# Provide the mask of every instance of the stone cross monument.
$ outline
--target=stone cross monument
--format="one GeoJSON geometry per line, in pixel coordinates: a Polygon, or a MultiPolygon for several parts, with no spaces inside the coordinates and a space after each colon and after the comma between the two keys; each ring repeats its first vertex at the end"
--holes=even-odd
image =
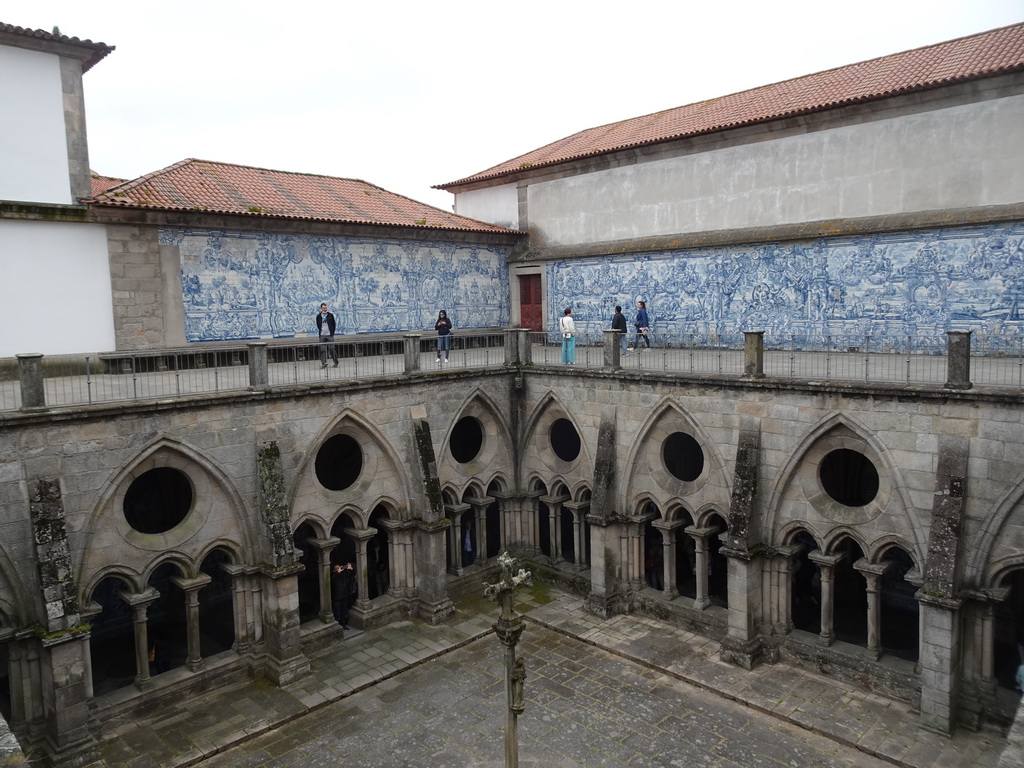
{"type": "Polygon", "coordinates": [[[522,617],[514,611],[515,589],[520,584],[530,584],[531,574],[522,568],[513,576],[513,567],[516,561],[506,552],[496,559],[501,568],[501,579],[493,584],[485,584],[484,596],[499,601],[500,615],[493,627],[500,641],[505,647],[504,665],[505,669],[507,708],[507,722],[505,732],[505,768],[518,768],[518,751],[517,718],[524,710],[524,684],[526,676],[524,660],[516,657],[516,647],[524,628],[522,617]]]}

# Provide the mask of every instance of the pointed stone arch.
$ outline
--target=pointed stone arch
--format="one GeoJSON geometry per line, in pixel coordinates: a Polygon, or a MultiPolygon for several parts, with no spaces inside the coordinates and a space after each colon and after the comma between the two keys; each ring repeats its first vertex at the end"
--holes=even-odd
{"type": "Polygon", "coordinates": [[[967,562],[965,581],[983,588],[998,587],[1007,572],[1020,568],[1024,561],[1024,555],[1019,555],[1024,549],[1024,471],[1015,478],[1010,489],[997,504],[993,513],[987,517],[969,549],[971,555],[967,562]]]}
{"type": "Polygon", "coordinates": [[[493,473],[510,468],[515,472],[516,460],[513,449],[513,439],[511,427],[497,403],[486,393],[475,388],[462,401],[444,434],[436,453],[438,477],[446,484],[462,488],[470,478],[481,482],[493,473]],[[473,455],[460,460],[453,455],[452,442],[458,431],[467,426],[477,429],[480,443],[473,455]]]}
{"type": "Polygon", "coordinates": [[[760,538],[769,543],[779,544],[778,531],[790,518],[817,530],[853,530],[858,527],[870,529],[856,538],[863,551],[868,552],[865,538],[873,538],[876,533],[894,533],[913,543],[912,551],[922,553],[922,523],[909,497],[899,468],[888,449],[871,431],[847,414],[834,413],[824,417],[804,434],[780,469],[768,491],[760,538]],[[874,466],[878,476],[878,489],[871,501],[859,507],[847,506],[830,497],[823,487],[819,475],[819,465],[831,451],[844,449],[862,453],[874,466]],[[796,517],[783,517],[790,512],[796,517]]]}
{"type": "Polygon", "coordinates": [[[623,476],[622,491],[625,498],[634,498],[641,493],[649,493],[659,508],[673,499],[688,499],[691,506],[712,502],[727,506],[732,484],[725,471],[726,464],[715,441],[695,418],[670,397],[664,397],[651,411],[639,426],[627,454],[631,459],[623,476]],[[680,436],[689,441],[700,451],[701,468],[687,479],[675,475],[665,459],[666,451],[670,450],[680,436]]]}
{"type": "Polygon", "coordinates": [[[198,566],[201,552],[211,537],[221,537],[225,529],[232,531],[246,559],[254,556],[254,534],[249,523],[254,517],[231,478],[222,470],[218,462],[193,446],[164,435],[145,446],[107,483],[92,511],[76,579],[79,585],[96,583],[93,574],[115,564],[140,574],[145,573],[152,558],[168,551],[179,551],[198,566]],[[181,522],[163,533],[143,533],[133,529],[126,519],[123,508],[125,496],[134,480],[152,469],[171,468],[183,473],[192,487],[191,507],[181,522]]]}
{"type": "MultiPolygon", "coordinates": [[[[378,427],[350,408],[346,408],[323,426],[309,444],[295,474],[296,479],[289,503],[293,516],[321,520],[318,529],[328,530],[339,509],[349,504],[361,509],[366,499],[395,493],[397,487],[400,494],[411,498],[411,480],[407,468],[408,462],[402,458],[392,443],[378,427]],[[333,490],[323,485],[316,476],[316,458],[328,440],[341,435],[351,437],[359,447],[361,454],[360,472],[353,482],[340,490],[333,490]]],[[[368,511],[359,518],[365,520],[368,511]]],[[[401,512],[407,514],[407,508],[401,512]]]]}
{"type": "MultiPolygon", "coordinates": [[[[549,390],[539,400],[536,406],[525,421],[522,433],[523,440],[521,453],[524,473],[550,478],[561,477],[567,489],[572,487],[579,481],[571,478],[582,478],[591,476],[594,460],[590,448],[584,438],[584,432],[578,419],[554,392],[549,390]],[[558,454],[552,444],[551,431],[561,419],[571,426],[579,440],[579,447],[576,455],[568,459],[558,454]]],[[[552,483],[545,481],[550,490],[552,483]]]]}

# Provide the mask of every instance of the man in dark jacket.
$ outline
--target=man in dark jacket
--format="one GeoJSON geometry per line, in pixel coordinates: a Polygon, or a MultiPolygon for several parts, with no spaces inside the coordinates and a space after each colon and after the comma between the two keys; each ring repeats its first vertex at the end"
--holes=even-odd
{"type": "Polygon", "coordinates": [[[348,615],[351,599],[357,592],[354,571],[350,562],[343,565],[335,563],[331,576],[331,592],[333,615],[343,629],[348,629],[348,615]]]}
{"type": "Polygon", "coordinates": [[[327,356],[329,351],[335,367],[339,364],[337,352],[333,342],[336,328],[335,316],[328,311],[328,305],[323,302],[320,306],[320,311],[316,316],[316,324],[319,336],[321,368],[327,368],[327,356]]]}
{"type": "Polygon", "coordinates": [[[620,344],[622,356],[628,356],[627,343],[627,322],[625,317],[622,312],[622,307],[617,304],[612,319],[612,329],[620,332],[620,344]]]}

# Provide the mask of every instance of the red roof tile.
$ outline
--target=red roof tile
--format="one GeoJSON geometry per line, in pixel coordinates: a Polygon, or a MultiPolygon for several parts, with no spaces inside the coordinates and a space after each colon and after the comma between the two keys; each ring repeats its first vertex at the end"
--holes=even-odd
{"type": "Polygon", "coordinates": [[[1024,69],[1024,27],[1023,23],[805,76],[583,131],[462,179],[435,186],[441,190],[504,176],[526,169],[549,166],[585,157],[763,122],[795,115],[822,111],[851,104],[1024,69]]]}
{"type": "Polygon", "coordinates": [[[126,179],[104,176],[93,173],[91,175],[91,196],[95,196],[112,188],[126,181],[126,179]]]}
{"type": "Polygon", "coordinates": [[[188,159],[95,195],[91,203],[96,206],[209,212],[267,217],[279,217],[367,224],[487,232],[509,232],[505,228],[456,215],[397,194],[360,180],[288,172],[192,159],[188,159]]]}
{"type": "Polygon", "coordinates": [[[86,72],[93,66],[116,48],[101,42],[95,42],[58,34],[53,34],[44,30],[25,28],[0,22],[0,33],[5,33],[22,37],[30,38],[48,43],[57,43],[71,45],[92,51],[83,61],[82,72],[86,72]]]}

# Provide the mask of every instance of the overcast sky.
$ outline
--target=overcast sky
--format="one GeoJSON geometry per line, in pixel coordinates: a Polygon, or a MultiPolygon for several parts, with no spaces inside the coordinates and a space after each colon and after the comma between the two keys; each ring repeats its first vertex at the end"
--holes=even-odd
{"type": "Polygon", "coordinates": [[[0,7],[0,22],[109,43],[117,49],[85,75],[90,162],[97,173],[131,179],[189,157],[292,171],[358,178],[450,211],[453,197],[430,186],[465,177],[580,130],[871,58],[1023,21],[1024,0],[789,0],[571,2],[567,0],[372,2],[181,0],[175,2],[10,0],[0,7]]]}

